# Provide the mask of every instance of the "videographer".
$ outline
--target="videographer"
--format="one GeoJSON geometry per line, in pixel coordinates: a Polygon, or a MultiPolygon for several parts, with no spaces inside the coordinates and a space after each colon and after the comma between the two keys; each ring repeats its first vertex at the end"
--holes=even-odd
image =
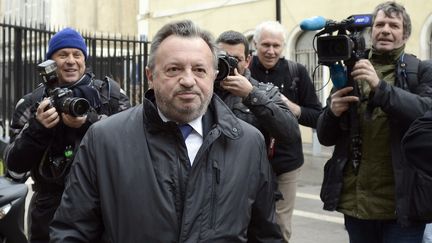
{"type": "Polygon", "coordinates": [[[367,52],[366,58],[356,61],[350,73],[359,92],[358,96],[351,94],[353,87],[334,89],[328,101],[328,105],[319,117],[317,129],[319,141],[326,146],[336,145],[332,158],[326,163],[321,195],[326,210],[336,210],[344,214],[345,224],[351,243],[376,242],[390,242],[394,243],[421,242],[425,225],[424,221],[412,215],[412,209],[407,205],[416,200],[411,192],[415,188],[409,164],[403,161],[400,146],[402,137],[410,124],[432,107],[432,63],[428,61],[420,61],[410,54],[405,53],[405,45],[411,33],[411,20],[404,7],[396,2],[391,1],[378,4],[373,13],[373,22],[371,31],[372,49],[367,52]],[[359,123],[359,136],[357,141],[353,141],[350,131],[353,123],[359,123]],[[404,69],[417,65],[416,72],[414,77],[404,69]],[[354,163],[352,152],[358,149],[359,153],[353,157],[360,157],[358,163],[354,163]],[[358,109],[354,114],[350,114],[352,105],[358,109]],[[348,115],[354,115],[354,119],[345,119],[348,115]]]}
{"type": "Polygon", "coordinates": [[[55,79],[47,80],[44,76],[44,84],[18,101],[13,116],[10,128],[11,141],[6,149],[5,160],[8,169],[13,173],[22,173],[30,171],[34,183],[33,187],[34,193],[30,203],[28,216],[29,242],[49,242],[49,225],[59,204],[64,187],[64,181],[67,175],[76,150],[81,140],[89,126],[102,118],[126,109],[130,107],[128,97],[123,94],[115,81],[104,81],[95,79],[93,73],[86,73],[87,47],[82,36],[72,28],[66,28],[53,35],[50,40],[46,60],[51,59],[55,61],[45,68],[56,71],[51,74],[55,79]],[[83,106],[65,106],[81,102],[85,99],[83,106]],[[73,109],[77,109],[78,114],[74,114],[73,109]],[[89,109],[83,112],[84,107],[89,109]],[[73,93],[72,97],[66,97],[73,93]],[[56,104],[60,102],[63,106],[56,104]]]}
{"type": "MultiPolygon", "coordinates": [[[[231,67],[232,73],[224,79],[219,82],[215,82],[215,93],[223,100],[236,116],[259,129],[264,136],[268,150],[269,160],[275,173],[279,172],[285,168],[292,166],[296,166],[295,153],[294,147],[301,146],[301,138],[298,123],[296,118],[282,99],[282,94],[278,91],[278,87],[270,83],[261,83],[251,77],[248,67],[251,57],[249,53],[248,41],[244,35],[235,31],[227,31],[220,34],[216,41],[220,49],[226,52],[229,57],[234,58],[239,62],[233,67],[231,67]]],[[[288,198],[282,198],[279,200],[288,200],[288,198]]],[[[254,232],[249,232],[249,234],[254,234],[254,232]]],[[[251,224],[254,224],[253,219],[251,224]]]]}
{"type": "MultiPolygon", "coordinates": [[[[283,51],[285,47],[285,29],[279,22],[273,21],[266,21],[256,26],[254,37],[254,42],[257,49],[257,55],[253,57],[250,64],[251,76],[260,82],[271,83],[278,87],[283,99],[291,111],[298,119],[299,124],[313,128],[315,128],[317,120],[322,108],[306,68],[301,64],[288,60],[283,57],[283,51]]],[[[279,200],[276,205],[278,223],[281,227],[285,239],[288,243],[292,233],[291,226],[291,220],[295,202],[297,182],[300,173],[300,169],[304,162],[301,138],[297,144],[293,144],[290,149],[290,163],[275,170],[278,176],[278,185],[279,189],[284,196],[284,200],[279,200]]]]}

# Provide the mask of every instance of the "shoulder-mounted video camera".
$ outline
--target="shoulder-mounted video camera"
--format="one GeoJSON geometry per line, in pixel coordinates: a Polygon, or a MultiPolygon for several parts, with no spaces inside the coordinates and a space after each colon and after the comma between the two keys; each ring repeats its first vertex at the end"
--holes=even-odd
{"type": "Polygon", "coordinates": [[[315,17],[303,20],[300,25],[302,30],[321,30],[314,36],[317,38],[316,45],[316,52],[318,56],[318,63],[329,67],[332,80],[334,85],[338,88],[346,86],[346,76],[347,69],[351,69],[357,60],[365,57],[366,45],[363,32],[366,28],[371,27],[373,23],[371,14],[364,14],[360,15],[353,15],[339,22],[326,19],[320,16],[315,17]]]}
{"type": "Polygon", "coordinates": [[[37,70],[42,79],[44,85],[46,89],[46,95],[50,98],[51,106],[55,107],[58,112],[62,112],[76,117],[81,116],[87,113],[90,107],[89,103],[86,99],[77,97],[73,97],[73,91],[67,88],[62,88],[58,87],[57,65],[55,61],[49,59],[37,65],[37,70]]]}
{"type": "Polygon", "coordinates": [[[227,76],[232,75],[234,75],[234,69],[237,68],[238,62],[239,62],[237,58],[229,55],[228,54],[224,52],[220,52],[218,56],[218,72],[217,76],[215,80],[217,82],[224,80],[227,76]]]}
{"type": "Polygon", "coordinates": [[[347,61],[352,59],[355,61],[364,57],[366,46],[362,31],[366,28],[372,26],[372,15],[353,15],[339,22],[336,22],[328,19],[323,30],[316,34],[318,35],[317,43],[317,49],[318,59],[321,64],[328,65],[338,61],[347,61]],[[331,35],[336,31],[337,31],[337,35],[331,35]],[[330,34],[327,36],[321,36],[325,34],[330,34]]]}

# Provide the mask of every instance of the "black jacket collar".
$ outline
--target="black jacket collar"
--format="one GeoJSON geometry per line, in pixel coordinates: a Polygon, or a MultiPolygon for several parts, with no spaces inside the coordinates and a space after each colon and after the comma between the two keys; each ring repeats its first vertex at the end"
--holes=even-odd
{"type": "MultiPolygon", "coordinates": [[[[204,115],[202,120],[203,122],[203,130],[204,138],[212,129],[217,128],[226,136],[232,139],[237,139],[242,135],[242,131],[240,123],[238,119],[217,95],[214,95],[205,114],[204,115]]],[[[157,108],[155,101],[154,90],[150,88],[145,94],[145,98],[143,104],[144,114],[144,122],[147,127],[152,130],[155,129],[159,130],[160,129],[177,129],[177,125],[173,122],[163,122],[158,113],[157,108]]]]}

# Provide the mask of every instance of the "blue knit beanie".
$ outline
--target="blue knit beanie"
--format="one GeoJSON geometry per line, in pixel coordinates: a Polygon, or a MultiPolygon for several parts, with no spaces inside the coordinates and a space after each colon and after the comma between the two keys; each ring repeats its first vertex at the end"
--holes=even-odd
{"type": "Polygon", "coordinates": [[[66,28],[62,30],[53,35],[49,42],[49,44],[48,51],[46,55],[46,59],[50,59],[53,54],[57,51],[64,48],[73,48],[80,49],[83,53],[85,57],[86,60],[87,58],[87,47],[83,38],[77,31],[71,28],[66,28]]]}

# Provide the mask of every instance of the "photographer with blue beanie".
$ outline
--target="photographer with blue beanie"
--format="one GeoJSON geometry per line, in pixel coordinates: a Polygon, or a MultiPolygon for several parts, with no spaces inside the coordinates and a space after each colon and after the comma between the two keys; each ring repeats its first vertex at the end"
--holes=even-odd
{"type": "MultiPolygon", "coordinates": [[[[45,62],[38,65],[38,69],[45,67],[50,76],[40,71],[44,83],[18,101],[14,111],[10,128],[10,142],[5,151],[5,160],[8,170],[18,174],[30,171],[34,183],[33,187],[34,193],[30,203],[28,217],[29,242],[49,242],[49,226],[60,201],[64,188],[64,183],[67,176],[76,151],[81,140],[90,125],[99,120],[130,107],[129,100],[116,82],[110,79],[100,80],[96,79],[92,73],[86,72],[87,46],[82,36],[75,30],[71,28],[66,28],[54,34],[50,40],[45,62]],[[84,112],[77,113],[71,112],[79,101],[83,101],[85,106],[84,112]]],[[[82,107],[76,106],[80,112],[82,107]]]]}
{"type": "Polygon", "coordinates": [[[57,51],[64,48],[74,48],[80,50],[84,56],[85,59],[87,59],[87,47],[85,42],[83,38],[78,32],[71,28],[66,28],[61,31],[57,33],[50,39],[49,43],[49,47],[48,51],[46,55],[46,59],[51,59],[52,55],[57,51]]]}

